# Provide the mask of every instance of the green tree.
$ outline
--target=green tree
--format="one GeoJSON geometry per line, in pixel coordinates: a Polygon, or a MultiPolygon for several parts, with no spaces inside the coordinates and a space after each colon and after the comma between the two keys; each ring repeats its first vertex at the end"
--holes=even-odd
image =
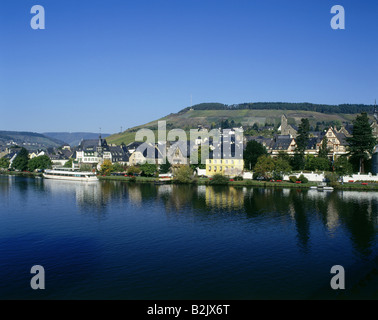
{"type": "Polygon", "coordinates": [[[125,171],[125,167],[119,163],[114,163],[112,166],[112,171],[115,172],[123,172],[125,171]]]}
{"type": "Polygon", "coordinates": [[[287,152],[283,151],[279,151],[277,157],[277,159],[281,159],[286,161],[290,164],[292,160],[292,158],[287,152]]]}
{"type": "Polygon", "coordinates": [[[304,154],[302,154],[297,151],[293,154],[295,155],[292,157],[291,163],[293,170],[300,170],[304,169],[305,165],[305,161],[304,154]]]}
{"type": "Polygon", "coordinates": [[[6,169],[9,168],[10,161],[8,160],[10,159],[5,158],[1,158],[0,161],[0,168],[6,169]]]}
{"type": "Polygon", "coordinates": [[[328,143],[328,139],[325,135],[322,142],[322,143],[319,149],[318,157],[321,158],[328,158],[329,149],[327,145],[328,143]]]}
{"type": "Polygon", "coordinates": [[[252,140],[247,143],[246,148],[243,153],[244,163],[245,168],[250,170],[254,168],[257,162],[259,157],[263,155],[267,155],[267,151],[265,147],[260,143],[256,141],[252,140]]]}
{"type": "Polygon", "coordinates": [[[276,173],[283,174],[287,174],[292,171],[292,168],[289,161],[283,158],[278,158],[274,160],[274,166],[275,164],[274,170],[276,173]]]}
{"type": "Polygon", "coordinates": [[[64,165],[63,167],[66,168],[72,168],[73,160],[73,158],[70,158],[64,165]]]}
{"type": "Polygon", "coordinates": [[[135,166],[131,166],[127,168],[127,174],[130,175],[140,174],[141,170],[137,167],[135,166]]]}
{"type": "Polygon", "coordinates": [[[373,149],[376,144],[376,140],[372,133],[372,129],[370,125],[367,113],[364,112],[359,115],[356,118],[353,122],[353,128],[352,137],[346,138],[349,145],[348,148],[351,156],[358,161],[359,165],[359,172],[364,173],[364,162],[371,156],[373,149]]]}
{"type": "Polygon", "coordinates": [[[17,170],[23,171],[27,170],[28,166],[29,159],[28,154],[29,154],[27,150],[25,148],[21,148],[20,152],[18,154],[14,160],[12,164],[12,167],[17,170]]]}
{"type": "MultiPolygon", "coordinates": [[[[93,169],[92,165],[88,164],[82,164],[80,167],[80,171],[83,172],[91,172],[93,169]]],[[[111,172],[112,172],[112,170],[108,171],[111,172]]]]}
{"type": "Polygon", "coordinates": [[[159,172],[162,174],[169,173],[169,172],[171,168],[171,164],[169,162],[167,158],[166,161],[166,162],[160,165],[159,172]]]}
{"type": "Polygon", "coordinates": [[[100,174],[105,175],[110,175],[113,170],[112,162],[110,160],[106,159],[106,161],[105,159],[102,165],[101,164],[100,174]]]}
{"type": "Polygon", "coordinates": [[[337,158],[334,163],[334,168],[336,173],[341,176],[350,175],[353,173],[353,167],[351,163],[348,160],[346,156],[341,156],[337,158]]]}
{"type": "Polygon", "coordinates": [[[309,120],[306,118],[302,118],[298,130],[298,135],[296,139],[297,146],[295,155],[294,156],[294,163],[293,167],[295,167],[295,169],[304,169],[305,163],[304,156],[309,140],[309,135],[310,129],[309,120]]]}
{"type": "Polygon", "coordinates": [[[176,182],[181,183],[191,183],[193,180],[193,171],[191,167],[187,165],[183,165],[181,166],[175,170],[174,178],[176,182]]]}
{"type": "Polygon", "coordinates": [[[253,130],[258,131],[259,130],[259,126],[257,122],[255,122],[252,127],[253,130]]]}
{"type": "Polygon", "coordinates": [[[37,169],[45,170],[46,169],[51,168],[52,162],[50,158],[46,155],[42,155],[29,160],[28,163],[28,167],[30,171],[33,171],[37,169]]]}
{"type": "Polygon", "coordinates": [[[259,176],[261,176],[265,178],[265,179],[269,179],[272,175],[273,172],[275,168],[275,163],[273,159],[268,155],[261,155],[257,160],[256,164],[254,167],[254,172],[259,176]]]}
{"type": "Polygon", "coordinates": [[[146,162],[140,166],[140,170],[141,170],[143,176],[153,176],[157,170],[157,165],[155,164],[148,163],[146,162]]]}
{"type": "Polygon", "coordinates": [[[306,158],[305,165],[305,169],[308,170],[314,171],[318,170],[323,171],[329,171],[330,167],[330,162],[328,158],[316,157],[313,155],[308,155],[306,158]]]}

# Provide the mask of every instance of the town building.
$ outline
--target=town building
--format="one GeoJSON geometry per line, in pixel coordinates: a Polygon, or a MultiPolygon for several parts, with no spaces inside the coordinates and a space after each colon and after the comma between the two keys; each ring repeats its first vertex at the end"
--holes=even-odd
{"type": "Polygon", "coordinates": [[[206,175],[208,176],[212,176],[216,174],[220,174],[228,176],[240,176],[243,174],[244,166],[244,160],[242,159],[228,158],[224,158],[222,159],[207,159],[206,162],[206,175]]]}
{"type": "Polygon", "coordinates": [[[298,129],[296,126],[288,124],[288,120],[285,114],[284,113],[281,117],[281,124],[278,129],[279,130],[281,135],[288,135],[294,138],[296,138],[298,134],[298,132],[297,134],[298,129]]]}
{"type": "Polygon", "coordinates": [[[319,149],[322,144],[324,139],[327,138],[327,147],[329,151],[328,154],[331,159],[332,160],[336,160],[339,156],[347,154],[347,135],[341,130],[339,131],[335,128],[330,127],[325,133],[322,138],[317,144],[317,150],[320,150],[319,149]]]}

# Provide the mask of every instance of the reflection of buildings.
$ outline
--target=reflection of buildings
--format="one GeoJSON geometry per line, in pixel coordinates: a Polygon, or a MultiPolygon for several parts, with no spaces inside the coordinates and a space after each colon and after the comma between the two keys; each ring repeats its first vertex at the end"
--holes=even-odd
{"type": "Polygon", "coordinates": [[[360,202],[363,201],[378,201],[378,192],[370,191],[341,191],[337,194],[344,200],[351,200],[360,202]]]}
{"type": "Polygon", "coordinates": [[[159,196],[166,195],[170,195],[172,192],[172,185],[164,184],[166,185],[158,185],[157,188],[157,192],[159,196]]]}
{"type": "Polygon", "coordinates": [[[75,196],[77,205],[84,208],[103,208],[109,201],[111,197],[107,188],[104,188],[102,184],[98,182],[89,182],[67,181],[44,179],[43,184],[46,191],[53,194],[64,195],[70,195],[75,196]]]}
{"type": "Polygon", "coordinates": [[[96,206],[103,204],[103,201],[106,196],[102,191],[100,184],[96,183],[85,183],[87,184],[82,184],[80,187],[76,188],[76,198],[77,204],[83,205],[87,205],[96,206]]]}
{"type": "Polygon", "coordinates": [[[239,189],[239,190],[232,187],[218,189],[217,187],[207,186],[206,191],[206,204],[211,207],[221,208],[228,209],[239,209],[243,208],[244,204],[244,195],[243,191],[239,189]]]}
{"type": "Polygon", "coordinates": [[[141,187],[138,185],[129,185],[127,189],[129,198],[131,203],[132,202],[135,205],[141,205],[142,201],[142,196],[141,187]]]}
{"type": "Polygon", "coordinates": [[[326,225],[328,230],[331,232],[332,232],[338,227],[339,223],[339,214],[337,209],[335,206],[333,199],[330,199],[328,203],[327,212],[327,221],[326,225]]]}

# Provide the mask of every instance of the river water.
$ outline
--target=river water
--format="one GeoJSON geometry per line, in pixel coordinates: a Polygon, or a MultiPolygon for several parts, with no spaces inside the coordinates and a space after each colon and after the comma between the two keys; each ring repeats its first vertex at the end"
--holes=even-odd
{"type": "Polygon", "coordinates": [[[378,240],[378,193],[357,191],[324,191],[296,189],[265,189],[249,187],[224,187],[173,185],[136,184],[114,181],[101,181],[97,183],[70,182],[8,176],[0,176],[0,299],[254,299],[301,299],[376,298],[378,240]],[[45,290],[33,290],[30,285],[32,265],[44,266],[45,274],[45,290]],[[345,290],[333,290],[329,284],[333,276],[330,272],[333,265],[343,266],[345,273],[345,290]]]}

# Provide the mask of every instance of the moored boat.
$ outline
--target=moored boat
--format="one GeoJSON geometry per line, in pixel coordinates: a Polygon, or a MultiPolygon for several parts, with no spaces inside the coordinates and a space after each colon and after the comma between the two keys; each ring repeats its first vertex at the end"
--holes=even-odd
{"type": "Polygon", "coordinates": [[[74,171],[71,169],[60,168],[62,169],[55,169],[47,170],[43,173],[43,177],[47,179],[67,180],[76,181],[85,181],[87,182],[98,181],[98,179],[95,173],[91,172],[86,172],[74,171]]]}
{"type": "Polygon", "coordinates": [[[324,183],[320,183],[317,187],[317,189],[321,191],[322,190],[327,190],[331,191],[335,189],[334,188],[329,186],[327,186],[327,184],[323,182],[324,183]]]}

